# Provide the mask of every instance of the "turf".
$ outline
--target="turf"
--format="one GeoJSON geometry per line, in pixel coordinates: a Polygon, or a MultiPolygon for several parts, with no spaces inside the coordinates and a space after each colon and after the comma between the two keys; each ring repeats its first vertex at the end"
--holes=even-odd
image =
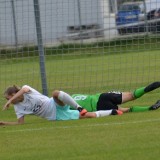
{"type": "MultiPolygon", "coordinates": [[[[119,116],[110,116],[103,118],[79,120],[75,121],[67,121],[51,122],[32,116],[25,116],[26,124],[18,126],[5,126],[0,127],[0,133],[1,137],[0,144],[0,159],[5,160],[26,160],[30,159],[47,160],[53,159],[60,160],[98,160],[96,159],[102,160],[106,159],[113,160],[120,160],[118,159],[129,160],[142,159],[144,160],[159,159],[160,137],[159,139],[160,110],[155,111],[138,113],[130,113],[119,116]]],[[[148,81],[159,80],[159,76],[160,60],[159,51],[152,51],[151,53],[147,52],[137,52],[131,56],[132,53],[101,55],[79,55],[78,58],[74,57],[64,59],[60,56],[47,56],[46,61],[47,75],[50,88],[49,93],[53,89],[50,87],[54,84],[56,88],[63,88],[65,91],[70,92],[81,91],[91,93],[119,87],[121,89],[133,89],[139,86],[145,85],[148,81]],[[103,69],[108,67],[107,72],[102,75],[103,69]],[[63,73],[63,79],[59,79],[61,73],[61,76],[63,73]],[[51,82],[55,76],[56,78],[53,83],[51,82]],[[114,81],[116,76],[119,80],[114,81]],[[66,73],[70,68],[72,71],[66,73]],[[81,69],[78,68],[79,64],[81,65],[81,69]],[[56,70],[53,74],[53,67],[56,70]],[[98,67],[92,65],[96,63],[98,67]],[[74,70],[71,66],[75,65],[74,70]],[[78,74],[75,70],[79,69],[78,74]],[[74,73],[75,79],[72,76],[74,73]],[[102,83],[98,86],[101,81],[102,83]]],[[[36,84],[36,88],[40,90],[41,86],[39,73],[38,58],[32,57],[22,61],[18,59],[5,61],[1,60],[1,66],[0,70],[1,80],[0,90],[2,94],[5,87],[13,81],[22,84],[25,82],[36,84]],[[28,66],[32,66],[34,68],[29,68],[28,66]],[[34,78],[28,78],[28,75],[34,78]]],[[[159,89],[143,96],[143,98],[137,100],[126,104],[123,106],[134,105],[151,105],[158,99],[160,99],[159,89]]],[[[0,120],[4,120],[15,121],[16,119],[12,106],[9,110],[4,112],[0,111],[0,120]]],[[[4,104],[6,100],[2,99],[0,103],[4,104]]]]}
{"type": "Polygon", "coordinates": [[[36,159],[43,160],[48,160],[52,159],[61,160],[82,159],[87,160],[105,159],[116,160],[122,159],[127,160],[143,159],[147,160],[154,159],[156,160],[160,156],[159,151],[160,144],[159,127],[160,119],[159,117],[160,111],[149,111],[151,112],[135,113],[131,113],[125,114],[121,116],[111,116],[103,118],[68,121],[50,122],[34,117],[27,117],[27,122],[25,125],[17,126],[13,126],[1,127],[0,130],[1,139],[0,144],[1,147],[0,152],[0,159],[7,160],[13,159],[18,160],[36,159]]]}

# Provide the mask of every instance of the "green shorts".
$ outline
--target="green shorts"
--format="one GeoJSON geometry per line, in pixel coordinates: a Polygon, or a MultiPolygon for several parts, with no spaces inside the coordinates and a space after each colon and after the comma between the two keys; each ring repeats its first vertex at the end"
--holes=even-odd
{"type": "Polygon", "coordinates": [[[66,105],[67,106],[57,106],[56,104],[56,120],[74,120],[79,119],[79,115],[80,117],[79,112],[78,110],[70,110],[70,106],[66,105]]]}

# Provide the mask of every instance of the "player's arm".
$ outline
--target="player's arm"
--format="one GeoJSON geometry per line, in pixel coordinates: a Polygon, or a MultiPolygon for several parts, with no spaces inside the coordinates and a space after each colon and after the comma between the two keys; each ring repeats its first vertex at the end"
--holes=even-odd
{"type": "Polygon", "coordinates": [[[4,110],[8,109],[11,103],[16,99],[21,96],[25,93],[29,92],[30,90],[30,88],[26,86],[22,88],[14,95],[13,96],[13,97],[9,99],[5,105],[4,104],[3,110],[4,110]]]}
{"type": "Polygon", "coordinates": [[[29,92],[30,90],[30,88],[26,86],[22,88],[10,99],[11,104],[13,100],[19,97],[25,93],[29,92]]]}
{"type": "Polygon", "coordinates": [[[0,125],[17,125],[24,124],[24,116],[20,117],[22,118],[19,118],[17,122],[8,122],[0,121],[0,125]]]}

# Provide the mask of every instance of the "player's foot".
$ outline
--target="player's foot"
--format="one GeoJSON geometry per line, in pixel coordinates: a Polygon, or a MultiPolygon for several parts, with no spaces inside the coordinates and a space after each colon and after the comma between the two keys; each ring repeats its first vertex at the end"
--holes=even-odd
{"type": "Polygon", "coordinates": [[[147,86],[144,90],[145,92],[149,92],[160,87],[160,81],[156,81],[158,82],[154,82],[147,86]]]}
{"type": "Polygon", "coordinates": [[[122,115],[123,113],[123,112],[119,110],[113,109],[111,115],[122,115]]]}
{"type": "Polygon", "coordinates": [[[77,109],[80,113],[81,116],[84,116],[87,112],[87,110],[81,107],[78,107],[77,109]]]}
{"type": "Polygon", "coordinates": [[[160,100],[158,100],[155,104],[150,107],[150,110],[155,110],[159,108],[160,108],[160,100]]]}

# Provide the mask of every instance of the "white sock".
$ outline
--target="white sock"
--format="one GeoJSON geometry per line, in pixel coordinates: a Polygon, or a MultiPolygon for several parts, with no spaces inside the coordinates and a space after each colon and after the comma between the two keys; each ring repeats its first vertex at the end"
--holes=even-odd
{"type": "Polygon", "coordinates": [[[69,105],[75,108],[76,109],[79,107],[81,107],[70,95],[62,91],[60,91],[58,98],[60,100],[65,104],[69,105]]]}
{"type": "Polygon", "coordinates": [[[108,116],[111,115],[112,111],[113,110],[100,110],[95,112],[97,116],[97,118],[100,117],[108,116]]]}

